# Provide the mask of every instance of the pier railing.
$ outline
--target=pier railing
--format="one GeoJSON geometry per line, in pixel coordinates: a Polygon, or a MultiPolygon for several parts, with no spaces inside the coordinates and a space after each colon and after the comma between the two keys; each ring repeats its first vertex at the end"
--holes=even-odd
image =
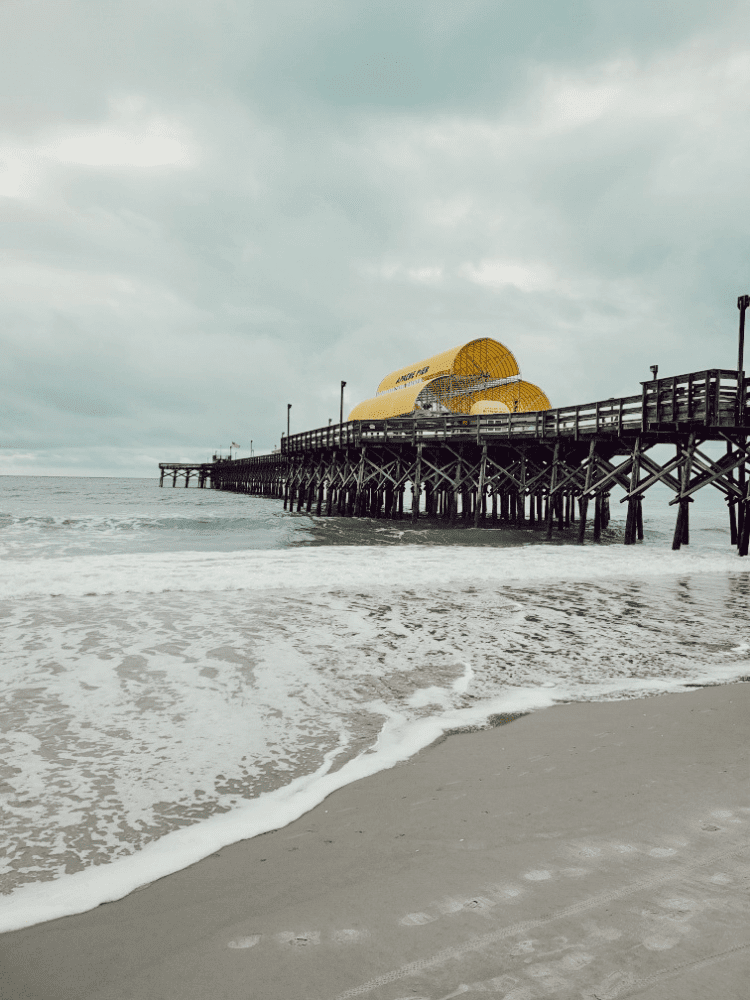
{"type": "Polygon", "coordinates": [[[647,432],[666,433],[693,427],[739,427],[741,414],[748,411],[748,385],[739,382],[737,371],[714,369],[644,382],[641,394],[537,412],[481,415],[456,414],[435,416],[409,416],[377,421],[353,421],[308,431],[282,438],[281,453],[287,455],[319,450],[388,442],[425,443],[453,440],[457,442],[498,443],[503,439],[545,439],[566,438],[575,440],[604,435],[619,437],[647,432]],[[744,407],[740,407],[740,397],[744,397],[744,407]]]}

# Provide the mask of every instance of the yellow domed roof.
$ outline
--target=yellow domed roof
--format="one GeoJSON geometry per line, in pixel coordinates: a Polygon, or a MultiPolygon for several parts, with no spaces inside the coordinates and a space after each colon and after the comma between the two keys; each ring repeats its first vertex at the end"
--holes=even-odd
{"type": "Polygon", "coordinates": [[[521,374],[513,354],[503,344],[491,338],[480,338],[392,372],[383,379],[377,389],[378,394],[399,388],[405,384],[409,383],[430,381],[438,376],[451,375],[459,375],[492,379],[512,377],[521,374]]]}
{"type": "Polygon", "coordinates": [[[415,408],[417,398],[425,385],[420,381],[393,391],[384,393],[359,403],[349,414],[347,420],[386,419],[411,413],[415,408]]]}
{"type": "Polygon", "coordinates": [[[520,379],[520,372],[513,354],[502,344],[490,338],[480,338],[393,372],[382,380],[376,396],[360,403],[349,413],[348,421],[386,419],[421,412],[428,414],[525,412],[550,409],[550,402],[540,388],[520,379]]]}
{"type": "Polygon", "coordinates": [[[499,401],[507,405],[510,412],[530,412],[547,410],[551,408],[551,404],[545,393],[538,386],[522,380],[505,385],[488,388],[477,393],[475,399],[499,401]]]}

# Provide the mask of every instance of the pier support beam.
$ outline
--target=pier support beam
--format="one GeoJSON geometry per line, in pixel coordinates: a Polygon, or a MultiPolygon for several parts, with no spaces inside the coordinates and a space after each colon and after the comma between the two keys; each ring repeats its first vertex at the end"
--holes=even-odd
{"type": "Polygon", "coordinates": [[[476,498],[476,503],[474,515],[474,527],[478,528],[480,524],[480,520],[484,519],[485,480],[487,459],[487,446],[485,442],[482,449],[482,455],[479,474],[476,498]]]}
{"type": "Polygon", "coordinates": [[[589,448],[586,471],[586,476],[584,490],[580,500],[579,517],[578,544],[584,544],[588,503],[589,501],[587,491],[590,489],[593,476],[596,451],[596,438],[592,438],[589,448]]]}
{"type": "Polygon", "coordinates": [[[411,518],[414,523],[418,520],[421,494],[421,475],[422,453],[422,444],[420,443],[417,447],[416,463],[412,491],[412,501],[411,518]]]}
{"type": "MultiPolygon", "coordinates": [[[[640,501],[640,496],[632,496],[627,500],[628,505],[626,521],[624,544],[630,545],[635,543],[638,532],[638,517],[640,501]]],[[[640,438],[636,438],[633,449],[630,484],[630,494],[634,493],[639,483],[640,475],[640,438]]],[[[640,537],[643,538],[641,526],[640,537]]]]}
{"type": "Polygon", "coordinates": [[[555,505],[555,488],[557,483],[558,473],[558,466],[560,447],[559,441],[555,442],[547,501],[546,520],[546,536],[547,540],[551,540],[553,527],[553,509],[555,505]]]}
{"type": "MultiPolygon", "coordinates": [[[[693,501],[689,496],[679,500],[678,512],[672,546],[673,551],[679,550],[682,544],[689,544],[689,504],[693,501]]],[[[690,434],[687,445],[683,452],[683,457],[680,480],[681,494],[686,493],[689,487],[692,464],[693,450],[695,446],[695,434],[690,434]]],[[[682,450],[678,444],[678,456],[682,450]]]]}

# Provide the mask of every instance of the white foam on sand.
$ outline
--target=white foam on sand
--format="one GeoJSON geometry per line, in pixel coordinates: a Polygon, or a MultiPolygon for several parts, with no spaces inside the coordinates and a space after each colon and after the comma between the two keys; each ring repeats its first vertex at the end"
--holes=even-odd
{"type": "MultiPolygon", "coordinates": [[[[192,865],[226,846],[286,826],[322,802],[329,795],[347,784],[403,762],[438,739],[445,731],[485,725],[490,715],[520,713],[546,708],[560,701],[571,701],[585,693],[575,685],[516,690],[469,708],[455,709],[413,720],[381,702],[370,702],[366,707],[385,716],[385,723],[374,746],[331,773],[331,768],[342,747],[329,752],[320,768],[312,774],[296,778],[287,785],[248,801],[227,813],[216,815],[190,826],[172,832],[152,842],[133,855],[46,882],[23,885],[8,897],[0,897],[0,932],[16,930],[68,915],[84,912],[103,903],[120,899],[138,888],[192,865]]],[[[611,698],[685,690],[680,680],[642,679],[635,683],[631,680],[609,681],[585,687],[586,698],[611,698]]],[[[737,679],[738,667],[726,665],[719,675],[712,673],[712,681],[737,679]]],[[[467,673],[457,682],[460,687],[472,668],[467,666],[467,673]]]]}
{"type": "Polygon", "coordinates": [[[386,715],[386,721],[373,749],[349,761],[337,771],[328,773],[341,747],[327,754],[324,764],[312,774],[294,779],[287,785],[247,802],[231,811],[170,833],[147,845],[136,854],[48,882],[28,884],[15,891],[11,897],[0,898],[0,932],[18,929],[66,915],[85,911],[103,903],[121,898],[141,886],[187,867],[225,846],[287,825],[317,805],[337,789],[405,760],[438,738],[446,729],[481,724],[494,712],[520,712],[551,705],[553,700],[548,691],[516,691],[486,705],[451,711],[410,722],[383,703],[372,703],[367,707],[386,715]]]}
{"type": "Polygon", "coordinates": [[[208,592],[302,588],[352,589],[392,584],[420,590],[459,581],[507,582],[518,580],[531,582],[628,577],[678,576],[685,574],[744,574],[750,572],[750,560],[739,558],[734,552],[696,551],[685,547],[678,551],[632,546],[581,547],[533,545],[508,548],[403,545],[398,547],[318,547],[268,551],[144,553],[10,561],[0,564],[0,599],[34,596],[77,596],[127,593],[208,592]]]}

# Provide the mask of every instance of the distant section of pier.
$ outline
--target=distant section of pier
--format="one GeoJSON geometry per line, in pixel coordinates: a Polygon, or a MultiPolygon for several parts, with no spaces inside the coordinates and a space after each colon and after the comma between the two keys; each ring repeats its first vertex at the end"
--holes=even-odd
{"type": "Polygon", "coordinates": [[[627,506],[625,545],[643,538],[642,497],[657,482],[670,488],[677,511],[673,549],[689,542],[689,506],[695,493],[707,485],[721,491],[728,505],[731,542],[747,555],[750,532],[748,386],[736,370],[713,369],[644,382],[640,394],[536,412],[434,415],[419,414],[382,420],[354,420],[282,438],[280,450],[269,455],[195,465],[161,464],[161,485],[171,471],[173,484],[197,474],[198,485],[283,499],[285,509],[334,516],[400,519],[439,518],[450,524],[539,526],[551,537],[554,529],[577,524],[579,541],[583,541],[591,501],[595,541],[609,520],[609,493],[614,484],[624,489],[627,506]],[[672,444],[675,456],[662,465],[647,453],[657,444],[672,444]],[[717,461],[700,450],[706,442],[721,442],[726,452],[717,461]]]}
{"type": "Polygon", "coordinates": [[[165,478],[171,478],[173,487],[177,486],[177,481],[182,480],[185,488],[189,487],[191,478],[197,478],[199,487],[203,488],[208,484],[212,485],[211,470],[215,468],[215,462],[194,464],[190,463],[160,463],[160,487],[164,485],[165,478]]]}

